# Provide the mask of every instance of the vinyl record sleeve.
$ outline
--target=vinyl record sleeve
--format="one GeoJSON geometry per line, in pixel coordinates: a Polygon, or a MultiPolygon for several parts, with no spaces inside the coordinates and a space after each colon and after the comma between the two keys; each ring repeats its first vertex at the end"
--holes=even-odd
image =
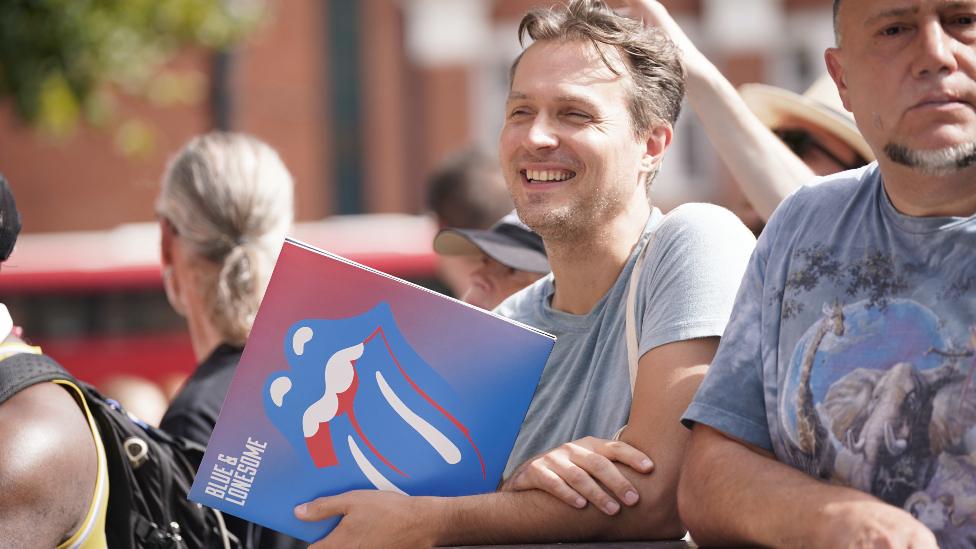
{"type": "Polygon", "coordinates": [[[284,244],[189,496],[194,501],[310,542],[322,538],[338,524],[339,517],[313,524],[297,520],[292,511],[297,504],[355,489],[383,489],[414,495],[457,496],[489,492],[495,490],[555,340],[553,336],[288,238],[284,244]]]}

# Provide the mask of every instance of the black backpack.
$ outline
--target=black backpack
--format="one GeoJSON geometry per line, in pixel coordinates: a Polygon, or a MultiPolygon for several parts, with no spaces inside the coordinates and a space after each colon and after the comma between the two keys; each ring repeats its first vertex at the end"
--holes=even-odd
{"type": "Polygon", "coordinates": [[[99,429],[108,460],[109,496],[105,528],[108,546],[112,548],[169,549],[212,548],[238,548],[239,543],[226,529],[222,515],[217,511],[188,500],[187,495],[205,448],[194,442],[170,435],[142,422],[125,412],[118,403],[104,397],[94,388],[77,380],[55,361],[43,355],[25,353],[12,356],[0,362],[0,404],[21,390],[38,383],[59,380],[70,381],[81,390],[99,429]]]}

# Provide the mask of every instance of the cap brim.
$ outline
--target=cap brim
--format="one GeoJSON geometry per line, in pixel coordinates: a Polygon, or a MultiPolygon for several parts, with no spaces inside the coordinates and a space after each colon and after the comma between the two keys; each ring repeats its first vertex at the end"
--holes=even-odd
{"type": "Polygon", "coordinates": [[[866,143],[853,122],[842,114],[820,103],[796,93],[776,87],[762,84],[745,84],[739,88],[740,95],[749,107],[764,124],[772,128],[782,127],[783,123],[794,119],[799,119],[812,126],[820,128],[841,140],[869,162],[875,159],[874,153],[866,143]]]}
{"type": "Polygon", "coordinates": [[[539,273],[548,273],[551,269],[545,254],[529,248],[515,240],[491,231],[485,231],[465,229],[444,229],[436,235],[433,245],[435,251],[442,255],[474,255],[483,253],[502,264],[518,270],[539,273]]]}

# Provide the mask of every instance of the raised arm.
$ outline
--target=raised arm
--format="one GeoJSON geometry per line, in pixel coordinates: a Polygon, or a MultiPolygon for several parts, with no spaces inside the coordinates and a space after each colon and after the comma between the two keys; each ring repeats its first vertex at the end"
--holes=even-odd
{"type": "Polygon", "coordinates": [[[0,406],[0,486],[4,490],[0,502],[0,545],[14,547],[54,547],[69,537],[83,521],[94,493],[97,459],[91,432],[78,406],[65,390],[51,383],[42,383],[23,390],[0,406]]]}
{"type": "MultiPolygon", "coordinates": [[[[312,502],[299,517],[316,520],[338,514],[346,515],[331,536],[313,546],[317,549],[347,547],[355,540],[363,547],[386,547],[393,540],[404,540],[403,547],[426,547],[442,545],[588,540],[659,539],[679,539],[685,531],[677,516],[676,490],[688,434],[678,420],[694,393],[717,346],[718,337],[668,343],[650,351],[641,358],[629,424],[621,439],[650,455],[654,461],[654,470],[648,476],[616,462],[613,467],[636,488],[640,495],[637,505],[624,507],[612,517],[593,505],[577,509],[544,492],[531,490],[455,498],[414,498],[387,493],[360,491],[312,502]]],[[[590,453],[589,459],[599,459],[597,453],[590,453]]]]}
{"type": "Polygon", "coordinates": [[[752,112],[732,85],[721,73],[696,47],[660,2],[653,0],[628,0],[629,4],[642,18],[646,26],[659,28],[678,46],[687,75],[686,96],[705,127],[707,135],[744,193],[765,222],[782,200],[797,188],[813,179],[815,175],[806,164],[783,144],[752,112]]]}
{"type": "Polygon", "coordinates": [[[705,545],[758,545],[774,547],[817,547],[829,548],[852,547],[936,548],[935,536],[910,514],[863,492],[822,482],[777,461],[767,452],[732,439],[705,425],[697,424],[694,429],[679,487],[678,498],[681,515],[696,542],[705,545]]]}

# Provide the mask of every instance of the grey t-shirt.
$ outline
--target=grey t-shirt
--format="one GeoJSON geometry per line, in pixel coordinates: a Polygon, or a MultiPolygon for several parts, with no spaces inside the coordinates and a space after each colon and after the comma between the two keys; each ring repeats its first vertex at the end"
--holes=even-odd
{"type": "Polygon", "coordinates": [[[976,339],[976,218],[915,218],[895,211],[885,193],[876,163],[859,170],[833,176],[812,187],[803,188],[781,205],[764,231],[746,273],[731,320],[710,371],[684,416],[685,423],[700,422],[776,454],[777,458],[816,477],[860,489],[915,514],[936,533],[942,546],[972,547],[976,534],[976,339]]]}
{"type": "Polygon", "coordinates": [[[628,421],[631,393],[625,331],[626,290],[637,256],[649,238],[653,239],[639,276],[635,307],[639,340],[639,355],[669,342],[720,335],[728,320],[735,293],[756,239],[731,212],[711,204],[686,204],[665,215],[654,208],[642,237],[614,285],[587,315],[574,315],[553,309],[549,304],[555,288],[551,274],[505,301],[495,312],[556,335],[558,339],[548,361],[505,470],[506,479],[523,461],[568,441],[588,436],[608,438],[628,421]]]}

